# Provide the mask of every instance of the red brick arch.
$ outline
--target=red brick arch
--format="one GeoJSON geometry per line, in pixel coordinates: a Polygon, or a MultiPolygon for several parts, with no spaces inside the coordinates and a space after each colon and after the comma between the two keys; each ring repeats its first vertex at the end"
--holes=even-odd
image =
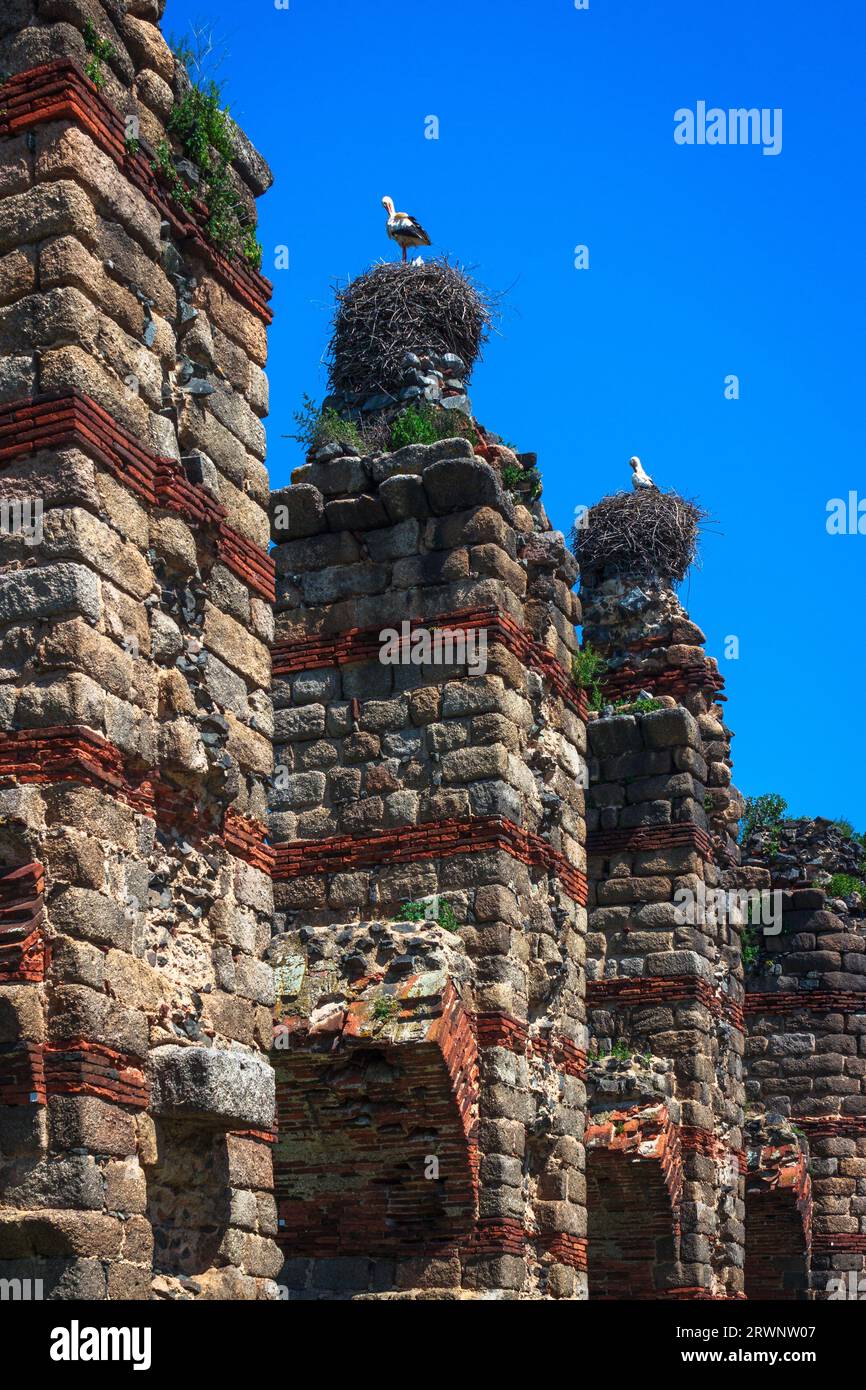
{"type": "Polygon", "coordinates": [[[279,1134],[274,1163],[280,1241],[288,1255],[321,1258],[336,1255],[419,1255],[471,1234],[476,1215],[478,1062],[475,1038],[469,1020],[450,981],[435,1001],[413,995],[417,977],[411,977],[400,992],[401,1011],[393,1027],[385,1026],[377,1033],[368,1002],[351,1005],[336,1032],[317,1036],[306,1027],[278,1026],[275,1045],[279,1134]],[[431,1156],[438,1165],[438,1176],[429,1176],[431,1156]]]}
{"type": "Polygon", "coordinates": [[[678,1130],[663,1103],[638,1104],[606,1114],[601,1122],[588,1124],[586,1135],[588,1203],[588,1262],[590,1299],[649,1299],[663,1296],[666,1266],[671,1271],[677,1262],[679,1241],[678,1207],[682,1186],[682,1160],[678,1130]]]}

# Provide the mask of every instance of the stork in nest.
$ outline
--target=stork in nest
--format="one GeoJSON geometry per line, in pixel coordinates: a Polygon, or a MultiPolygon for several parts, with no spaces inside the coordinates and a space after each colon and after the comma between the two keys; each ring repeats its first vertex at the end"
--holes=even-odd
{"type": "Polygon", "coordinates": [[[402,251],[402,260],[405,264],[407,258],[407,249],[411,247],[427,246],[431,244],[429,236],[417,220],[406,212],[395,211],[394,201],[386,195],[381,201],[388,214],[386,226],[388,236],[400,246],[402,251]]]}
{"type": "Polygon", "coordinates": [[[632,485],[635,490],[650,489],[658,490],[656,485],[650,476],[644,469],[640,460],[637,456],[633,456],[629,461],[632,472],[632,485]]]}

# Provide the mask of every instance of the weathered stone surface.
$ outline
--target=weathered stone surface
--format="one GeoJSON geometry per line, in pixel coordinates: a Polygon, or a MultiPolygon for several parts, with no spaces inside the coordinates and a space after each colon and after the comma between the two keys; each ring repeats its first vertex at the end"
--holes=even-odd
{"type": "Polygon", "coordinates": [[[65,562],[7,574],[0,585],[0,624],[6,624],[23,619],[45,618],[64,613],[78,613],[94,623],[100,617],[101,600],[99,579],[92,571],[82,565],[65,562]]]}
{"type": "Polygon", "coordinates": [[[271,534],[275,542],[283,542],[314,535],[325,526],[323,497],[319,489],[311,484],[297,484],[273,493],[271,507],[271,534]]]}
{"type": "Polygon", "coordinates": [[[151,1055],[152,1093],[151,1110],[155,1115],[222,1124],[226,1127],[269,1127],[273,1122],[275,1089],[273,1072],[264,1059],[253,1053],[215,1048],[168,1046],[157,1048],[151,1055]]]}
{"type": "Polygon", "coordinates": [[[425,490],[433,511],[440,514],[454,510],[456,506],[463,508],[478,505],[495,505],[502,502],[501,488],[494,470],[488,465],[470,458],[450,458],[431,463],[425,469],[422,475],[425,490]]]}

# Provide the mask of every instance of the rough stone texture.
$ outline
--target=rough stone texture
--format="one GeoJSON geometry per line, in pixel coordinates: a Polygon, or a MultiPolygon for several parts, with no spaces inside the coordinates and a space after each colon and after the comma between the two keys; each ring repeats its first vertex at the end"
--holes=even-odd
{"type": "MultiPolygon", "coordinates": [[[[260,1299],[339,1299],[822,1298],[866,1261],[866,946],[861,895],[827,899],[829,874],[862,874],[860,851],[827,821],[789,822],[736,846],[739,813],[719,669],[669,583],[598,568],[575,596],[576,564],[542,507],[534,454],[516,454],[473,419],[463,365],[409,344],[397,393],[329,403],[363,423],[368,453],[325,445],[270,499],[265,468],[267,282],[214,247],[153,177],[150,157],[185,82],[157,28],[163,0],[11,0],[0,26],[0,384],[0,1278],[41,1278],[50,1299],[260,1299]],[[392,419],[412,402],[454,411],[454,438],[388,451],[392,419]],[[591,713],[570,675],[578,625],[606,662],[602,710],[591,713]],[[781,934],[765,934],[719,894],[782,891],[781,934]],[[86,18],[115,46],[100,94],[82,73],[86,18]],[[140,151],[124,141],[130,111],[140,120],[140,151]]],[[[251,214],[271,175],[238,132],[235,187],[251,214]]]]}
{"type": "MultiPolygon", "coordinates": [[[[697,721],[682,707],[597,718],[589,723],[590,774],[587,849],[590,880],[587,1001],[592,1055],[671,1059],[665,1114],[645,1114],[648,1078],[634,1080],[628,1106],[619,1099],[614,1124],[640,1137],[649,1123],[655,1158],[669,1157],[680,1177],[647,1164],[625,1173],[627,1149],[615,1142],[588,1148],[587,1174],[590,1185],[590,1297],[737,1297],[743,1290],[744,1197],[739,1158],[743,1150],[742,1027],[742,970],[738,921],[716,920],[707,910],[704,897],[728,883],[716,859],[704,809],[705,783],[679,771],[684,753],[701,744],[697,721]],[[652,1237],[668,1237],[652,1260],[652,1237]],[[649,1225],[639,1214],[645,1203],[655,1212],[649,1225]],[[679,906],[682,893],[691,894],[688,915],[679,906]]],[[[608,1105],[609,1085],[597,1096],[590,1086],[590,1105],[608,1105]]]]}
{"type": "Polygon", "coordinates": [[[274,1075],[267,1061],[250,1054],[222,1049],[173,1046],[158,1048],[153,1057],[152,1072],[151,1114],[168,1118],[195,1118],[206,1121],[212,1119],[227,1128],[236,1127],[262,1128],[271,1125],[274,1111],[274,1075]]]}
{"type": "MultiPolygon", "coordinates": [[[[823,890],[813,887],[782,892],[782,933],[775,936],[757,935],[756,952],[747,972],[746,1012],[748,1029],[746,1086],[751,1115],[772,1113],[775,1121],[794,1130],[808,1153],[805,1166],[811,1180],[811,1260],[794,1271],[790,1265],[793,1234],[783,1263],[787,1287],[798,1291],[805,1282],[814,1297],[828,1297],[836,1280],[866,1271],[866,999],[866,929],[861,902],[827,901],[823,890]]],[[[767,858],[767,869],[775,874],[775,859],[767,858]]]]}
{"type": "Polygon", "coordinates": [[[785,888],[816,885],[822,888],[834,875],[846,875],[862,881],[866,875],[864,847],[835,822],[820,817],[815,819],[784,820],[776,827],[755,829],[742,846],[743,864],[769,867],[774,886],[785,888]]]}
{"type": "Polygon", "coordinates": [[[274,683],[276,765],[271,824],[276,856],[274,961],[277,975],[279,1141],[276,1166],[280,1238],[287,1260],[281,1279],[293,1297],[584,1298],[586,1221],[582,1146],[585,1040],[582,1005],[585,877],[583,838],[585,738],[581,697],[569,678],[577,609],[570,558],[542,512],[518,508],[502,486],[498,457],[479,432],[477,446],[460,438],[363,458],[322,452],[272,501],[277,581],[274,683]],[[404,638],[403,659],[382,659],[389,624],[404,638]],[[484,637],[487,655],[480,664],[465,641],[484,637]],[[407,910],[423,920],[397,923],[407,910]]]}
{"type": "MultiPolygon", "coordinates": [[[[152,179],[151,150],[163,137],[176,75],[174,60],[156,25],[162,4],[44,0],[37,6],[4,6],[0,39],[0,182],[0,417],[0,953],[0,1275],[42,1278],[48,1298],[267,1297],[280,1264],[270,1197],[274,1076],[265,1059],[271,1040],[272,976],[261,960],[270,935],[272,900],[264,822],[270,773],[268,621],[270,590],[264,458],[266,284],[219,254],[152,179]],[[114,45],[101,93],[83,76],[85,20],[114,45]],[[256,1152],[247,1172],[228,1177],[233,1143],[256,1152]],[[38,525],[15,524],[14,503],[39,504],[38,525]],[[123,145],[127,114],[140,117],[141,150],[123,145]],[[29,70],[56,60],[57,68],[28,77],[29,70]]],[[[235,170],[249,205],[269,180],[262,160],[241,140],[235,170]]]]}

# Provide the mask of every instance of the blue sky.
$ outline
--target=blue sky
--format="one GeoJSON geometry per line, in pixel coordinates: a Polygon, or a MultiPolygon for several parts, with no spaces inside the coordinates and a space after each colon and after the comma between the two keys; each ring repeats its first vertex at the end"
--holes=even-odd
{"type": "Polygon", "coordinates": [[[505,296],[500,326],[475,373],[471,396],[477,418],[521,449],[538,451],[551,520],[567,530],[576,507],[627,484],[629,455],[637,453],[659,484],[699,498],[716,520],[682,596],[727,677],[737,783],[747,795],[777,790],[796,814],[844,815],[866,829],[863,729],[865,535],[827,535],[827,501],[866,491],[864,436],[864,179],[866,18],[858,1],[759,0],[689,6],[664,0],[593,0],[577,11],[572,0],[470,0],[434,5],[383,0],[290,0],[289,10],[252,0],[167,0],[166,34],[209,19],[228,42],[225,94],[233,112],[272,165],[277,183],[260,205],[265,266],[275,281],[269,464],[275,487],[302,461],[291,418],[304,390],[321,399],[332,286],[396,251],[384,235],[383,193],[421,219],[435,244],[505,296]],[[673,113],[700,102],[720,108],[782,108],[782,149],[770,157],[758,146],[676,145],[673,113]],[[273,271],[275,246],[289,247],[290,269],[273,271]],[[739,660],[724,660],[724,638],[739,637],[739,660]],[[739,377],[740,399],[725,400],[725,377],[739,377]],[[573,267],[577,245],[589,247],[589,270],[573,267]],[[439,140],[424,138],[429,115],[439,117],[439,140]]]}

